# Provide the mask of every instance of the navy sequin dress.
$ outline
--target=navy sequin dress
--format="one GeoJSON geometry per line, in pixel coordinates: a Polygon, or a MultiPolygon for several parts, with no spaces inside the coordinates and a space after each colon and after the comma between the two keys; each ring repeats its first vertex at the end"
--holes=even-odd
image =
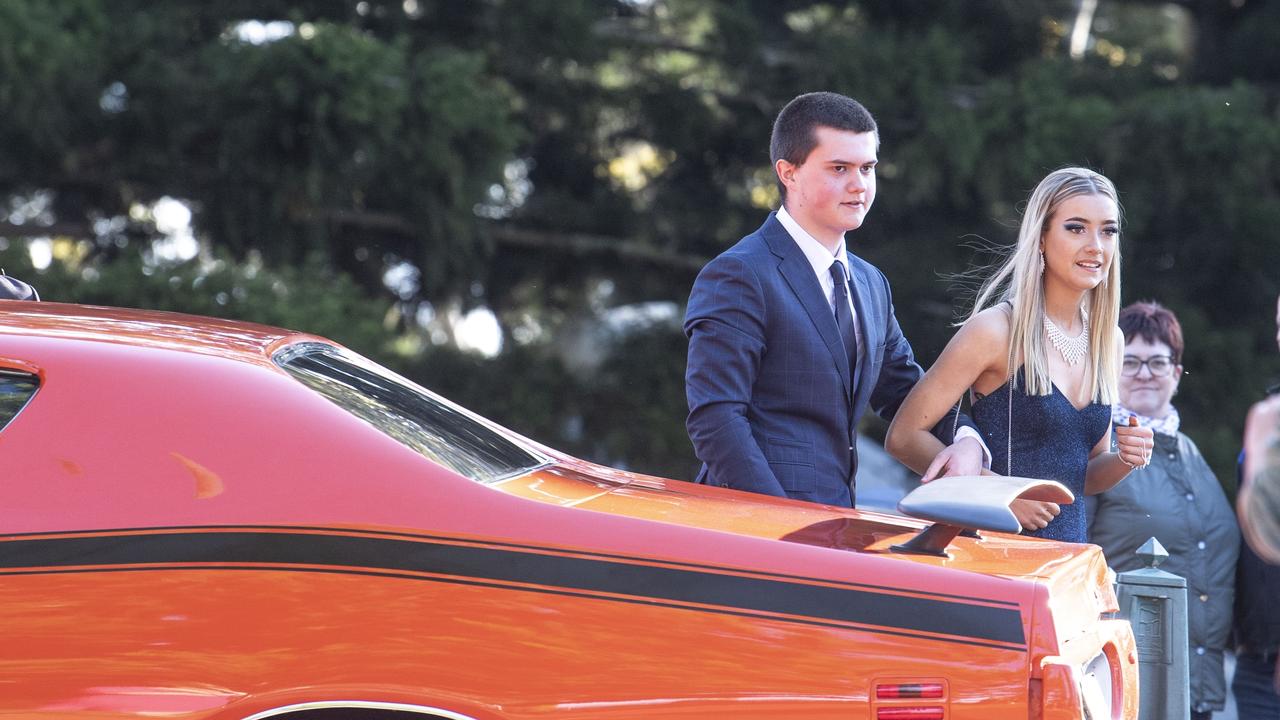
{"type": "Polygon", "coordinates": [[[1061,506],[1060,513],[1042,531],[1024,531],[1024,535],[1073,542],[1087,542],[1087,522],[1084,497],[1086,471],[1090,452],[1104,435],[1110,425],[1111,409],[1107,404],[1093,402],[1079,410],[1054,385],[1050,395],[1027,396],[1019,371],[1010,409],[1009,382],[973,403],[972,417],[992,455],[991,470],[1005,475],[1010,441],[1008,424],[1011,414],[1013,427],[1011,475],[1059,481],[1068,487],[1076,497],[1075,503],[1061,506]]]}

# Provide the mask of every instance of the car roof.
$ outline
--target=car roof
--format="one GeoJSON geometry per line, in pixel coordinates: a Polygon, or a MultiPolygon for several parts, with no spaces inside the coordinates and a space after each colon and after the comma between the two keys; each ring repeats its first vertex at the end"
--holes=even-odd
{"type": "Polygon", "coordinates": [[[496,492],[449,472],[297,381],[272,361],[272,353],[303,341],[335,345],[319,337],[256,324],[163,312],[37,302],[0,301],[0,367],[38,375],[40,388],[0,436],[3,463],[20,481],[7,484],[5,500],[23,511],[5,514],[0,531],[16,532],[193,523],[238,524],[266,521],[311,524],[345,521],[412,528],[416,518],[388,499],[423,504],[432,490],[423,478],[444,479],[449,497],[496,492]]]}
{"type": "Polygon", "coordinates": [[[319,337],[259,324],[161,311],[41,302],[0,301],[0,334],[64,340],[76,345],[76,352],[93,354],[93,344],[104,343],[211,355],[256,364],[270,363],[270,354],[286,344],[307,340],[332,343],[319,337]]]}

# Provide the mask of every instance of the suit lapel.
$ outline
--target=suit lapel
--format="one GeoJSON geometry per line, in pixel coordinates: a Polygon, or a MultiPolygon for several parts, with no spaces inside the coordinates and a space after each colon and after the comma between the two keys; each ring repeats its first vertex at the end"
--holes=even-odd
{"type": "Polygon", "coordinates": [[[778,270],[807,313],[832,356],[833,362],[842,380],[846,394],[851,397],[853,386],[850,367],[831,307],[819,284],[812,267],[796,243],[772,213],[762,229],[765,240],[774,254],[780,258],[778,270]]]}

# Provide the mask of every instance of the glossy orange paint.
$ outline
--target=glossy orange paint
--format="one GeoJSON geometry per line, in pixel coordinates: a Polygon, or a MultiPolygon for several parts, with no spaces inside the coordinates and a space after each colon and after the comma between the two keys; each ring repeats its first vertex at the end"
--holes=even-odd
{"type": "Polygon", "coordinates": [[[541,467],[487,486],[431,462],[298,382],[272,361],[273,352],[318,338],[259,326],[168,314],[39,303],[0,302],[0,368],[37,374],[40,390],[0,436],[0,628],[0,718],[243,718],[310,703],[430,708],[441,718],[874,718],[880,708],[941,707],[944,719],[1080,717],[1082,668],[1100,653],[1109,658],[1117,717],[1136,718],[1136,657],[1128,625],[1102,618],[1116,606],[1098,549],[996,534],[957,541],[948,558],[897,555],[888,549],[925,525],[902,517],[755,496],[599,467],[501,431],[547,460],[541,467]],[[912,687],[942,685],[943,698],[877,697],[877,686],[912,687]]]}

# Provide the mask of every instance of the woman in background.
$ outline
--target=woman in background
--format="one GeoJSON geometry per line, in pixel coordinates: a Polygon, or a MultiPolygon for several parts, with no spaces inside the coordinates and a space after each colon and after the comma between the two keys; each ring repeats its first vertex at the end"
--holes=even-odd
{"type": "Polygon", "coordinates": [[[1118,323],[1126,341],[1119,385],[1119,401],[1113,408],[1113,423],[1127,426],[1130,416],[1154,430],[1154,453],[1149,467],[1118,486],[1089,499],[1089,541],[1102,546],[1109,566],[1119,573],[1145,566],[1134,552],[1152,536],[1170,553],[1159,569],[1184,577],[1187,581],[1191,716],[1193,720],[1208,720],[1214,711],[1223,710],[1226,696],[1223,656],[1231,626],[1236,561],[1240,538],[1235,516],[1220,484],[1193,441],[1180,431],[1180,415],[1171,402],[1180,383],[1184,345],[1181,325],[1171,311],[1152,301],[1130,304],[1120,312],[1118,323]]]}

